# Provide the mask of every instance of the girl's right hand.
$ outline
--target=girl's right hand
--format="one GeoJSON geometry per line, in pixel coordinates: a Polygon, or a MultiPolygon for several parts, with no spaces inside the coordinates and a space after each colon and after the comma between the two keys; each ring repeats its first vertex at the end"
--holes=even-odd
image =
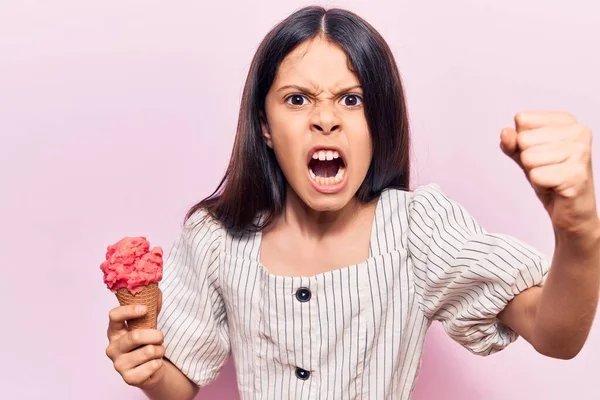
{"type": "Polygon", "coordinates": [[[161,382],[165,374],[163,358],[165,350],[162,344],[164,338],[161,331],[154,329],[148,329],[128,330],[125,321],[142,316],[146,313],[145,306],[140,309],[133,305],[115,307],[109,314],[109,324],[107,332],[109,343],[106,349],[106,354],[113,362],[115,368],[123,378],[126,383],[144,390],[149,389],[161,382]]]}

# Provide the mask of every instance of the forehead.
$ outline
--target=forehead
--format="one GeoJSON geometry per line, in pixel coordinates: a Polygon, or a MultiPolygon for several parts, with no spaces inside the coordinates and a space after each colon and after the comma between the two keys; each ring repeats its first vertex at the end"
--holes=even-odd
{"type": "Polygon", "coordinates": [[[321,38],[316,38],[309,41],[304,42],[287,55],[279,66],[275,80],[274,85],[298,84],[317,87],[324,89],[337,86],[357,85],[359,82],[356,76],[350,69],[349,61],[345,53],[340,46],[325,39],[321,38]]]}

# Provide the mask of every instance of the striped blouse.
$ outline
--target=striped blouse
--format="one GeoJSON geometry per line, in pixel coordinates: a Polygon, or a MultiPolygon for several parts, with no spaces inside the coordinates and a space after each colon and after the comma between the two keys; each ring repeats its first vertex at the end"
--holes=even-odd
{"type": "Polygon", "coordinates": [[[549,260],[533,248],[507,235],[489,233],[460,205],[446,196],[437,184],[422,185],[412,192],[388,189],[379,197],[372,227],[369,257],[361,263],[312,276],[288,277],[271,274],[260,262],[261,233],[230,234],[214,219],[201,219],[205,212],[200,211],[188,221],[166,259],[161,287],[164,299],[158,327],[165,335],[166,357],[197,385],[204,386],[213,381],[232,353],[234,360],[241,399],[409,399],[418,373],[426,332],[432,321],[439,320],[450,337],[475,354],[487,355],[501,350],[518,337],[514,332],[500,324],[496,316],[514,296],[527,288],[544,283],[550,265],[549,260]]]}

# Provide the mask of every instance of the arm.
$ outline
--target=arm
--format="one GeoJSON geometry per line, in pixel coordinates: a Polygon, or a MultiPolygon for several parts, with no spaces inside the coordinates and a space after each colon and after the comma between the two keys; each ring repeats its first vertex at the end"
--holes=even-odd
{"type": "Polygon", "coordinates": [[[199,390],[198,386],[192,382],[176,367],[167,359],[163,357],[164,373],[164,378],[157,383],[154,387],[142,390],[150,400],[191,400],[195,398],[199,390]]]}
{"type": "Polygon", "coordinates": [[[554,358],[569,359],[575,357],[584,345],[592,325],[597,307],[600,289],[600,221],[595,228],[586,234],[577,236],[564,233],[557,233],[556,246],[551,268],[544,286],[531,288],[517,295],[499,315],[500,321],[527,340],[540,353],[554,358]]]}
{"type": "Polygon", "coordinates": [[[155,388],[149,395],[151,399],[171,398],[176,399],[192,399],[198,389],[193,386],[204,387],[214,380],[229,358],[230,352],[230,343],[225,304],[220,288],[221,240],[224,234],[218,221],[206,217],[206,212],[195,212],[185,223],[165,262],[161,287],[164,299],[158,318],[158,327],[164,334],[164,363],[169,369],[164,388],[155,388]],[[175,394],[163,397],[162,393],[175,389],[175,394]]]}
{"type": "Polygon", "coordinates": [[[549,274],[543,288],[535,287],[516,296],[499,315],[500,320],[531,343],[540,353],[557,358],[571,359],[580,351],[588,336],[597,308],[600,285],[600,222],[597,211],[592,170],[591,151],[592,134],[589,128],[579,124],[571,114],[560,112],[528,112],[515,115],[516,130],[509,128],[503,130],[501,137],[501,147],[523,170],[550,217],[555,232],[555,250],[549,274]]]}

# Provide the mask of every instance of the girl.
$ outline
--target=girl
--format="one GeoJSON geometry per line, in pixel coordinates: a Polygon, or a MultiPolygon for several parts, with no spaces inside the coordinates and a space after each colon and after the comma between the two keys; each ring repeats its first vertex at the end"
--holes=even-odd
{"type": "Polygon", "coordinates": [[[122,306],[110,311],[108,355],[126,382],[139,387],[152,399],[190,399],[216,376],[233,353],[241,399],[409,399],[417,376],[425,335],[432,321],[441,321],[448,335],[475,354],[488,355],[506,347],[521,334],[539,353],[558,358],[572,358],[582,347],[590,328],[598,299],[600,225],[596,209],[591,172],[591,132],[565,113],[524,112],[516,116],[516,129],[503,129],[501,148],[521,166],[553,221],[557,245],[552,263],[530,246],[506,235],[487,233],[470,214],[433,183],[409,190],[409,126],[401,81],[393,56],[382,37],[362,19],[349,11],[308,7],[293,14],[268,33],[254,57],[243,94],[237,134],[229,167],[217,191],[190,210],[184,227],[165,264],[162,284],[163,300],[157,330],[128,331],[125,321],[146,311],[122,306]]]}

